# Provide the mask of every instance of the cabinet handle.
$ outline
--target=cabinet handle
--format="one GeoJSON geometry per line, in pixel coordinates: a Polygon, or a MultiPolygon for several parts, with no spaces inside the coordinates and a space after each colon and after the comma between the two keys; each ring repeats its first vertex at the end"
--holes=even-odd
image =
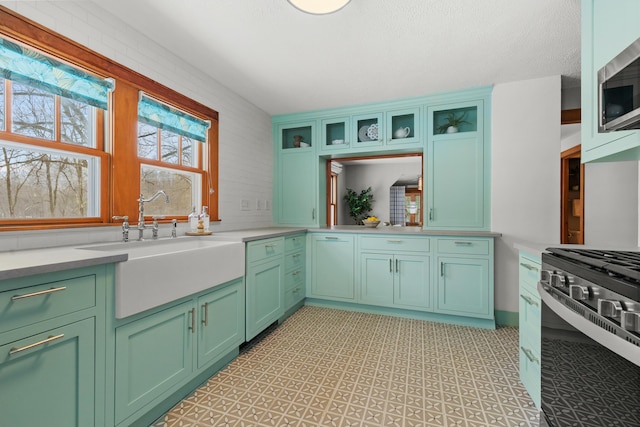
{"type": "Polygon", "coordinates": [[[328,240],[339,240],[339,238],[337,237],[331,237],[325,236],[325,239],[328,240]]]}
{"type": "Polygon", "coordinates": [[[399,261],[397,258],[395,261],[395,267],[396,273],[399,273],[399,261]]]}
{"type": "Polygon", "coordinates": [[[523,352],[529,361],[532,362],[539,364],[541,364],[540,363],[539,359],[534,356],[532,351],[521,346],[520,348],[523,352]]]}
{"type": "Polygon", "coordinates": [[[190,310],[191,316],[191,325],[188,329],[192,331],[192,333],[195,333],[196,328],[195,323],[195,317],[196,313],[195,312],[195,308],[193,308],[190,310]]]}
{"type": "Polygon", "coordinates": [[[60,335],[50,336],[43,340],[18,348],[11,348],[8,354],[10,356],[23,351],[39,346],[46,344],[53,341],[64,337],[64,334],[58,334],[60,335]]]}
{"type": "Polygon", "coordinates": [[[441,262],[440,265],[440,276],[443,277],[444,277],[444,262],[441,262]]]}
{"type": "Polygon", "coordinates": [[[429,220],[432,221],[433,221],[434,217],[433,212],[433,208],[430,208],[429,211],[429,220]]]}
{"type": "Polygon", "coordinates": [[[521,294],[520,297],[525,300],[528,304],[533,306],[538,307],[539,305],[536,301],[527,296],[521,294]]]}
{"type": "Polygon", "coordinates": [[[312,220],[315,220],[315,208],[312,208],[312,220]]]}
{"type": "Polygon", "coordinates": [[[391,257],[389,260],[389,271],[392,272],[393,272],[392,261],[391,257]]]}
{"type": "Polygon", "coordinates": [[[292,255],[292,257],[297,259],[298,258],[299,258],[301,254],[297,253],[297,254],[292,255]]]}
{"type": "Polygon", "coordinates": [[[402,240],[400,239],[387,239],[387,242],[392,243],[402,243],[402,240]]]}
{"type": "Polygon", "coordinates": [[[16,295],[11,298],[12,301],[38,296],[51,294],[52,293],[62,291],[67,289],[66,285],[61,287],[53,288],[50,289],[32,293],[20,295],[16,295]]]}
{"type": "Polygon", "coordinates": [[[473,245],[473,242],[467,241],[455,241],[454,243],[455,245],[459,245],[468,246],[473,245]]]}
{"type": "Polygon", "coordinates": [[[202,322],[203,326],[208,326],[208,303],[204,303],[202,307],[203,307],[204,311],[204,314],[202,322]]]}
{"type": "Polygon", "coordinates": [[[265,248],[272,248],[276,247],[276,244],[265,244],[265,248]]]}
{"type": "Polygon", "coordinates": [[[530,265],[531,264],[520,263],[520,267],[521,266],[525,268],[530,271],[539,271],[537,267],[530,265]]]}

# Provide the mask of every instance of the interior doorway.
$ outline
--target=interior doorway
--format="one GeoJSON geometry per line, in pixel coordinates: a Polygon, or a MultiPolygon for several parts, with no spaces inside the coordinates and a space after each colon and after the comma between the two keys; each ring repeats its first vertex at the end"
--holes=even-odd
{"type": "Polygon", "coordinates": [[[584,244],[584,166],[581,162],[581,144],[561,152],[561,243],[566,244],[584,244]]]}

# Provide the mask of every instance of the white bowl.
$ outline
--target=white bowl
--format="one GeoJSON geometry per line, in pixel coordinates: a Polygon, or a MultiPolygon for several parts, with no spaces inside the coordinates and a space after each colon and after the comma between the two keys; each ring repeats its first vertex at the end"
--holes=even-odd
{"type": "Polygon", "coordinates": [[[300,147],[310,147],[310,144],[309,144],[305,142],[300,142],[300,147]]]}
{"type": "Polygon", "coordinates": [[[337,145],[344,144],[344,140],[341,139],[337,139],[332,141],[332,145],[337,145]]]}

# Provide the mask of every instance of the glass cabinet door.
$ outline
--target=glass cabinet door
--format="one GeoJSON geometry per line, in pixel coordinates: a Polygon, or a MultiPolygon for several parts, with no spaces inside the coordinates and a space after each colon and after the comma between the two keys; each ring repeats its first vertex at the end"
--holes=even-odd
{"type": "Polygon", "coordinates": [[[350,130],[350,122],[349,117],[338,117],[340,118],[326,119],[322,120],[322,125],[321,150],[345,150],[349,148],[351,135],[350,130]]]}
{"type": "Polygon", "coordinates": [[[386,142],[389,144],[400,144],[415,143],[420,141],[420,118],[419,108],[412,108],[414,109],[409,109],[387,112],[386,135],[386,142]]]}
{"type": "Polygon", "coordinates": [[[315,122],[308,122],[304,123],[299,123],[288,125],[281,125],[279,129],[280,145],[283,150],[296,149],[310,149],[313,147],[314,129],[315,122]]]}
{"type": "Polygon", "coordinates": [[[352,116],[352,148],[380,145],[383,143],[384,135],[383,113],[374,113],[370,114],[352,116]]]}
{"type": "Polygon", "coordinates": [[[479,117],[477,104],[461,104],[457,105],[446,106],[442,108],[429,108],[431,114],[429,118],[431,125],[431,135],[452,134],[466,132],[474,132],[478,131],[478,125],[481,118],[479,117]]]}

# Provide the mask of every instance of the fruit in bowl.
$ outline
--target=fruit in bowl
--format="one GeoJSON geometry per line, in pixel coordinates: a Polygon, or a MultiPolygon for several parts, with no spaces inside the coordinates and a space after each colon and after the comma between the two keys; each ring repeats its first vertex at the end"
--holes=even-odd
{"type": "Polygon", "coordinates": [[[376,216],[369,216],[363,220],[363,224],[367,227],[375,228],[376,227],[379,225],[380,221],[376,216]]]}

